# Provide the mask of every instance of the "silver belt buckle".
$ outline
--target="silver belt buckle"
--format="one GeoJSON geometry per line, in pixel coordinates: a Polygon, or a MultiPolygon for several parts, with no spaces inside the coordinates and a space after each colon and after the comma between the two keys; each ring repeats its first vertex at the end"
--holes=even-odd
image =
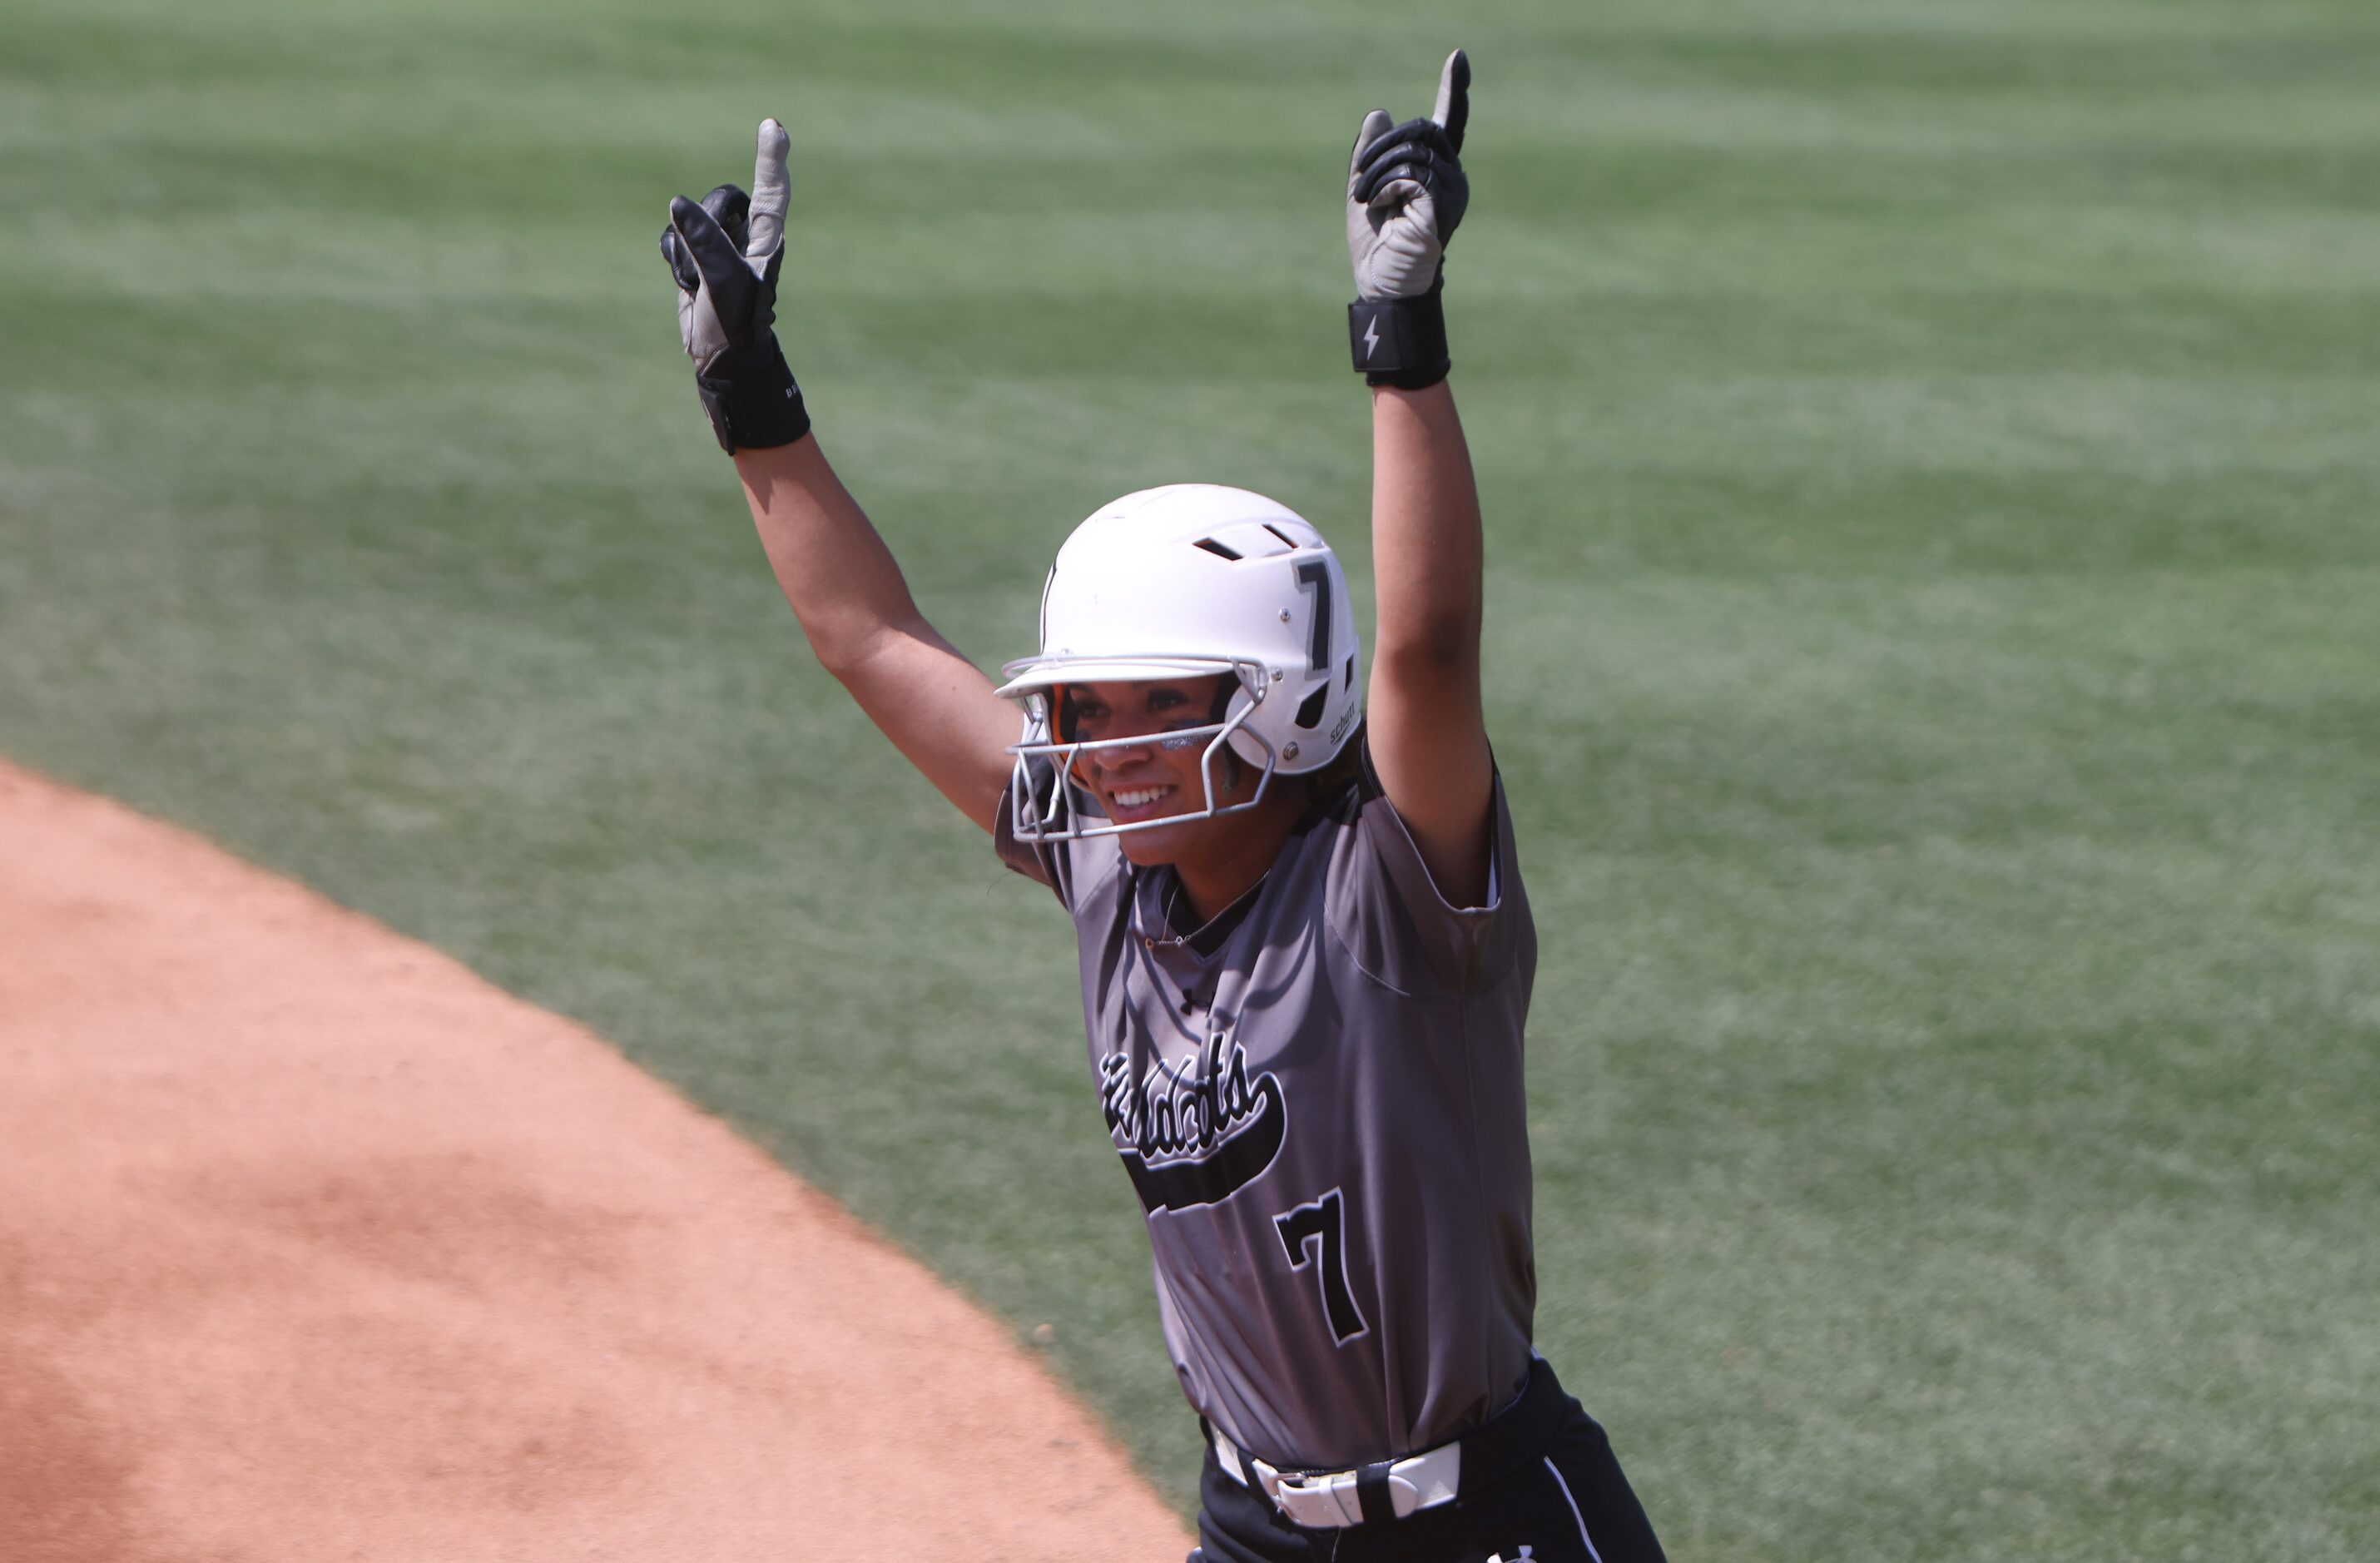
{"type": "Polygon", "coordinates": [[[1362,1523],[1360,1502],[1356,1496],[1356,1474],[1353,1471],[1305,1475],[1281,1474],[1271,1494],[1279,1509],[1294,1523],[1308,1528],[1344,1527],[1362,1523]]]}
{"type": "MultiPolygon", "coordinates": [[[[1357,1471],[1300,1473],[1283,1472],[1262,1460],[1243,1454],[1218,1431],[1212,1437],[1219,1464],[1232,1479],[1261,1493],[1285,1518],[1305,1528],[1344,1528],[1364,1523],[1357,1471]]],[[[1460,1489],[1461,1445],[1458,1439],[1391,1465],[1386,1484],[1392,1512],[1397,1519],[1454,1500],[1460,1489]]]]}

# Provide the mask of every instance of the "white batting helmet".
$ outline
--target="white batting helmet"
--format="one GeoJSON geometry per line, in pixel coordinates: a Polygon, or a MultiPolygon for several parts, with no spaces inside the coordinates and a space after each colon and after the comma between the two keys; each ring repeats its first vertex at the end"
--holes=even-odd
{"type": "Polygon", "coordinates": [[[1354,731],[1362,708],[1356,685],[1360,648],[1350,594],[1338,559],[1314,527],[1274,501],[1243,490],[1207,484],[1177,484],[1126,494],[1086,518],[1060,550],[1044,588],[1039,654],[1005,664],[1001,694],[1016,701],[1026,713],[1013,795],[1018,840],[1054,841],[1178,823],[1256,806],[1274,775],[1312,773],[1334,758],[1354,731]],[[1205,809],[1128,825],[1087,822],[1066,781],[1079,754],[1147,739],[1076,743],[1053,731],[1053,690],[1067,684],[1204,677],[1232,674],[1239,683],[1214,723],[1167,734],[1169,745],[1204,741],[1205,809]],[[1217,808],[1214,766],[1226,746],[1261,771],[1254,798],[1217,808]]]}

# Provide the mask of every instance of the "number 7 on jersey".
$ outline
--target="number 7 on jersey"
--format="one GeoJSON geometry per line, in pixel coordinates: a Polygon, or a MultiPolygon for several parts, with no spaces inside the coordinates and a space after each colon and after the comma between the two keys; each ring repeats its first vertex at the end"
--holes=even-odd
{"type": "Polygon", "coordinates": [[[1336,1187],[1317,1200],[1276,1216],[1273,1220],[1293,1270],[1316,1264],[1323,1302],[1336,1340],[1342,1345],[1365,1334],[1368,1327],[1353,1296],[1346,1272],[1342,1192],[1336,1187]]]}

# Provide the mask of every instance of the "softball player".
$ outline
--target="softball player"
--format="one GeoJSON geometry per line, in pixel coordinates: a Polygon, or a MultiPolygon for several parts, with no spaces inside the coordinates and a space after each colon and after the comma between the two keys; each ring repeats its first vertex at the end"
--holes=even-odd
{"type": "Polygon", "coordinates": [[[1372,388],[1378,638],[1366,687],[1345,576],[1318,531],[1278,503],[1240,490],[1190,483],[1132,493],[1090,515],[1062,547],[1044,590],[1040,647],[997,687],[924,622],[884,544],[825,460],[771,328],[787,199],[783,127],[761,124],[755,188],[673,201],[663,238],[701,400],[737,467],[771,562],[817,653],[878,725],[1020,872],[1050,888],[1075,922],[1091,1067],[1115,1147],[1144,1206],[1163,1330],[1183,1389],[1208,1432],[1196,1563],[1338,1559],[1411,1563],[1636,1563],[1662,1553],[1604,1437],[1530,1346],[1535,1289],[1521,1037],[1536,964],[1534,932],[1480,709],[1481,527],[1466,446],[1449,388],[1440,261],[1468,201],[1461,162],[1470,67],[1454,54],[1428,118],[1366,117],[1354,147],[1344,210],[1359,297],[1350,308],[1351,353],[1372,388]]]}

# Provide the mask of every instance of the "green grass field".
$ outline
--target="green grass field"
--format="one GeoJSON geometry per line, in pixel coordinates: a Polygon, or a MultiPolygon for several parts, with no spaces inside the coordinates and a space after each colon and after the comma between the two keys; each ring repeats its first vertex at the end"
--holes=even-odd
{"type": "Polygon", "coordinates": [[[1183,1502],[1196,1439],[1159,1348],[1143,1240],[1084,1068],[1067,927],[905,768],[808,659],[694,403],[654,243],[668,195],[748,176],[751,123],[774,111],[794,132],[795,201],[783,330],[830,449],[902,554],[929,613],[985,665],[1026,649],[1048,555],[1077,518],[1125,489],[1196,477],[1273,491],[1365,562],[1366,400],[1344,367],[1339,180],[1362,111],[1418,112],[1451,42],[1475,55],[1474,204],[1449,270],[1458,375],[1489,509],[1491,714],[1543,941],[1532,1067],[1544,1349],[1601,1418],[1679,1559],[2370,1559],[2380,1554],[2380,17],[2365,0],[1643,0],[1469,6],[802,3],[420,0],[12,0],[0,44],[0,752],[204,830],[597,1027],[1026,1330],[1183,1502]]]}

